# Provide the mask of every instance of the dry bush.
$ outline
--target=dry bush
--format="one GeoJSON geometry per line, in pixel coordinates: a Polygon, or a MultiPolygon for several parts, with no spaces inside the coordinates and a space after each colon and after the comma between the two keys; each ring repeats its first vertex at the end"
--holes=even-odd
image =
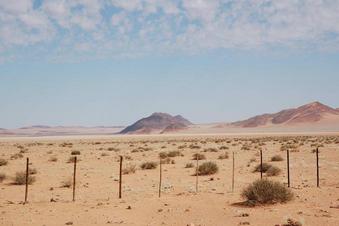
{"type": "Polygon", "coordinates": [[[109,156],[109,154],[104,152],[102,153],[101,154],[102,157],[109,156]]]}
{"type": "Polygon", "coordinates": [[[281,173],[281,169],[277,168],[279,167],[273,166],[269,168],[266,173],[268,177],[269,176],[276,176],[280,174],[281,173]]]}
{"type": "MultiPolygon", "coordinates": [[[[75,158],[77,157],[72,156],[68,159],[67,163],[74,163],[75,162],[75,158]]],[[[81,159],[77,158],[77,162],[81,161],[79,160],[81,159]]]]}
{"type": "Polygon", "coordinates": [[[223,160],[224,159],[228,159],[229,157],[228,153],[226,151],[225,153],[218,156],[218,159],[223,160]]]}
{"type": "Polygon", "coordinates": [[[167,152],[160,152],[159,155],[160,158],[163,159],[167,158],[168,157],[167,152]]]}
{"type": "Polygon", "coordinates": [[[78,150],[73,150],[71,153],[71,155],[80,155],[82,153],[78,150]]]}
{"type": "Polygon", "coordinates": [[[301,225],[303,224],[298,221],[292,220],[294,219],[288,219],[286,224],[281,225],[284,226],[303,226],[301,225]]]}
{"type": "Polygon", "coordinates": [[[72,186],[73,182],[72,178],[69,178],[61,182],[61,186],[59,187],[66,188],[70,188],[72,186]]]}
{"type": "Polygon", "coordinates": [[[164,164],[175,164],[175,161],[168,157],[166,158],[161,160],[161,163],[164,164]]]}
{"type": "Polygon", "coordinates": [[[283,159],[280,155],[276,155],[272,157],[271,160],[272,161],[283,161],[283,159]]]}
{"type": "Polygon", "coordinates": [[[205,151],[203,152],[218,152],[218,149],[214,148],[207,148],[203,150],[205,151]]]}
{"type": "Polygon", "coordinates": [[[1,183],[6,179],[6,175],[4,173],[0,173],[0,183],[1,183]]]}
{"type": "Polygon", "coordinates": [[[210,175],[214,174],[218,172],[218,167],[216,163],[212,162],[206,162],[204,163],[198,167],[198,175],[210,175]]]}
{"type": "Polygon", "coordinates": [[[193,168],[194,166],[194,164],[192,163],[187,163],[185,166],[185,168],[193,168]]]}
{"type": "Polygon", "coordinates": [[[4,159],[1,158],[0,161],[0,166],[3,166],[8,164],[8,161],[4,159]]]}
{"type": "Polygon", "coordinates": [[[119,149],[114,147],[110,147],[106,149],[109,151],[119,152],[121,150],[119,149]]]}
{"type": "Polygon", "coordinates": [[[172,157],[183,156],[181,152],[179,151],[169,151],[167,154],[168,157],[172,157]]]}
{"type": "Polygon", "coordinates": [[[54,156],[50,158],[49,161],[50,162],[57,162],[58,161],[57,157],[54,156]]]}
{"type": "Polygon", "coordinates": [[[226,146],[222,146],[218,148],[221,150],[228,150],[230,148],[226,146]]]}
{"type": "Polygon", "coordinates": [[[140,167],[144,170],[153,169],[157,168],[157,164],[158,165],[156,162],[148,161],[150,162],[146,162],[142,163],[140,167]]]}
{"type": "MultiPolygon", "coordinates": [[[[267,163],[263,163],[262,166],[262,172],[265,173],[266,173],[268,169],[272,167],[272,165],[267,163]]],[[[253,171],[254,172],[261,172],[261,166],[262,165],[258,164],[253,171]]]]}
{"type": "MultiPolygon", "coordinates": [[[[23,171],[19,171],[21,172],[17,172],[13,180],[13,184],[18,185],[22,185],[26,184],[26,173],[23,171]]],[[[36,180],[34,176],[29,175],[28,178],[28,184],[33,184],[35,181],[36,180]]]]}
{"type": "Polygon", "coordinates": [[[192,160],[197,160],[195,159],[202,160],[206,159],[205,155],[198,153],[196,153],[192,155],[192,160]]]}
{"type": "Polygon", "coordinates": [[[247,204],[252,205],[265,204],[284,203],[291,200],[293,197],[293,193],[281,183],[267,180],[257,180],[244,189],[242,193],[242,197],[246,199],[247,204]]]}
{"type": "Polygon", "coordinates": [[[33,175],[37,174],[37,170],[34,168],[29,168],[28,173],[31,175],[33,175]]]}
{"type": "Polygon", "coordinates": [[[14,153],[16,154],[11,155],[10,159],[14,160],[18,159],[23,158],[23,154],[19,153],[14,153]]]}
{"type": "Polygon", "coordinates": [[[132,174],[136,172],[136,165],[134,164],[128,164],[123,168],[122,173],[126,175],[127,174],[132,174]]]}
{"type": "Polygon", "coordinates": [[[191,149],[200,149],[201,147],[201,146],[194,144],[192,144],[188,147],[191,149]]]}

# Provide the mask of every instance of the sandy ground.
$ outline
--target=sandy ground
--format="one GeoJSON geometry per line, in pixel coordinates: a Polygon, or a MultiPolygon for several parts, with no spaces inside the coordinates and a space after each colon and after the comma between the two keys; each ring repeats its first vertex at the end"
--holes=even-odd
{"type": "Polygon", "coordinates": [[[177,135],[179,136],[108,136],[24,138],[12,138],[0,139],[0,158],[8,160],[8,164],[0,167],[0,173],[4,173],[8,176],[0,185],[0,225],[8,226],[41,225],[139,225],[208,225],[212,226],[227,225],[243,225],[272,226],[285,223],[289,217],[306,225],[339,226],[339,135],[310,135],[306,137],[298,136],[282,137],[278,135],[272,136],[232,136],[220,135],[198,136],[177,135]],[[258,149],[262,148],[264,161],[279,167],[282,171],[281,175],[269,178],[286,184],[286,154],[280,150],[282,145],[296,140],[298,148],[290,154],[291,182],[295,198],[291,202],[251,208],[234,204],[245,200],[241,196],[242,189],[255,180],[260,178],[260,174],[251,172],[259,161],[258,149]],[[195,194],[195,185],[194,168],[185,168],[186,163],[192,162],[192,155],[198,151],[208,158],[199,162],[213,161],[219,165],[219,172],[214,175],[199,177],[199,192],[195,194]],[[163,164],[162,198],[158,198],[159,167],[152,170],[141,170],[139,166],[146,161],[159,161],[159,152],[180,150],[184,156],[173,157],[175,164],[163,164]],[[28,204],[23,205],[25,185],[12,185],[12,179],[17,171],[24,171],[27,156],[32,163],[29,167],[37,169],[36,182],[29,187],[28,204]],[[72,203],[72,188],[61,188],[62,182],[72,177],[73,171],[73,163],[66,163],[75,149],[80,151],[77,173],[76,201],[72,203]],[[119,155],[125,156],[123,166],[134,164],[138,167],[134,174],[123,175],[123,198],[118,200],[119,170],[119,155]],[[316,188],[316,175],[314,145],[324,145],[320,149],[320,188],[316,188]],[[219,160],[218,155],[235,152],[235,192],[231,192],[232,158],[219,160]],[[283,162],[270,162],[270,158],[277,154],[285,158],[283,162]],[[10,159],[13,155],[21,152],[23,156],[17,159],[10,159]],[[215,148],[218,152],[204,151],[209,148],[215,148]],[[145,148],[140,152],[132,151],[141,147],[145,148]],[[48,161],[53,157],[57,157],[57,162],[48,161]],[[199,146],[201,148],[193,148],[189,145],[199,146]],[[255,162],[249,162],[254,157],[255,162]],[[229,148],[224,151],[223,146],[229,148]]]}

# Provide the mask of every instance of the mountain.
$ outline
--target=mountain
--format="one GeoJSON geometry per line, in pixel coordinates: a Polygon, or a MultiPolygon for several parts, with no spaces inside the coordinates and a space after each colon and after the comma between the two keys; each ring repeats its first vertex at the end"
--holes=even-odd
{"type": "Polygon", "coordinates": [[[329,118],[333,118],[339,121],[339,112],[338,110],[325,105],[319,102],[312,102],[314,103],[307,104],[300,107],[291,109],[283,110],[277,113],[271,114],[265,114],[253,117],[246,120],[236,122],[232,123],[233,126],[244,127],[246,128],[273,125],[293,125],[313,123],[319,122],[325,120],[329,118]]]}
{"type": "Polygon", "coordinates": [[[157,132],[161,132],[167,129],[167,131],[174,129],[183,129],[193,124],[191,122],[179,115],[175,116],[165,113],[161,113],[157,112],[159,113],[154,113],[148,117],[139,120],[133,124],[127,127],[120,132],[120,134],[141,134],[157,132]]]}

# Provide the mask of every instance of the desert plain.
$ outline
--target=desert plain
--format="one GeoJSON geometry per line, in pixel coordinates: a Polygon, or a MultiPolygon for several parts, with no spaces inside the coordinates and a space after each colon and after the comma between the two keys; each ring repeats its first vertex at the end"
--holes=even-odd
{"type": "Polygon", "coordinates": [[[240,135],[232,134],[188,135],[183,134],[173,135],[141,135],[32,137],[0,138],[0,157],[3,161],[0,171],[4,178],[0,185],[0,225],[6,226],[95,225],[185,225],[217,226],[228,225],[248,225],[263,226],[286,225],[289,218],[305,226],[339,226],[339,133],[315,134],[246,134],[240,135]],[[287,186],[286,149],[290,150],[290,175],[291,187],[294,197],[291,201],[266,205],[248,206],[243,204],[242,190],[256,180],[260,179],[260,173],[253,171],[260,161],[260,149],[263,154],[263,162],[277,167],[282,171],[276,176],[263,175],[264,179],[278,181],[287,186]],[[218,173],[198,177],[198,191],[196,191],[196,162],[193,155],[197,153],[204,155],[205,159],[199,160],[198,165],[211,161],[218,165],[218,173]],[[25,185],[15,185],[14,177],[18,171],[25,171],[27,157],[35,182],[28,186],[28,202],[24,205],[25,185]],[[141,165],[146,162],[160,163],[160,154],[163,158],[162,171],[161,198],[159,196],[160,169],[158,164],[155,169],[141,169],[141,165]],[[76,176],[75,201],[72,201],[73,190],[72,185],[74,164],[69,161],[75,153],[78,159],[76,176]],[[119,157],[123,155],[122,196],[119,200],[119,157]],[[314,150],[319,147],[320,185],[318,189],[316,178],[316,155],[314,150]],[[234,153],[234,189],[232,192],[233,154],[234,153]],[[274,155],[280,155],[283,161],[271,161],[274,155]]]}

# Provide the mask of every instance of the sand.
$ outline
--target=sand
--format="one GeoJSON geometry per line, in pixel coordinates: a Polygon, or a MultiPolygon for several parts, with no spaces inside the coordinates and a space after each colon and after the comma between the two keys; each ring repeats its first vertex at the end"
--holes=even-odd
{"type": "Polygon", "coordinates": [[[291,152],[291,189],[295,195],[294,199],[287,203],[253,207],[234,205],[245,200],[241,196],[242,189],[260,177],[260,173],[252,173],[253,169],[259,161],[258,149],[263,148],[264,162],[269,162],[283,170],[280,175],[268,179],[286,183],[286,154],[280,150],[282,134],[267,135],[182,135],[132,136],[82,136],[31,138],[0,138],[0,158],[8,160],[8,164],[0,167],[0,173],[4,173],[8,176],[0,185],[0,224],[5,226],[14,225],[20,226],[29,225],[80,225],[196,225],[244,225],[271,226],[285,223],[289,217],[306,225],[339,225],[339,151],[339,134],[312,134],[304,138],[299,135],[291,135],[284,142],[304,139],[304,145],[299,147],[297,152],[291,152]],[[219,172],[214,175],[199,177],[199,193],[195,192],[194,168],[185,168],[186,163],[192,162],[192,155],[197,152],[203,153],[207,159],[199,162],[212,161],[218,164],[219,172]],[[180,150],[184,156],[173,157],[175,164],[163,164],[162,198],[158,198],[159,167],[152,170],[140,170],[139,165],[146,161],[159,161],[159,152],[180,150]],[[12,178],[16,172],[24,170],[26,157],[30,157],[31,167],[37,169],[36,182],[29,187],[28,203],[23,205],[25,185],[12,185],[12,178]],[[72,188],[61,188],[62,182],[71,178],[73,173],[73,163],[66,163],[74,149],[80,151],[77,173],[76,201],[72,203],[72,188]],[[123,175],[122,199],[118,199],[119,174],[119,155],[125,156],[123,164],[134,164],[138,167],[135,174],[123,175]],[[320,188],[316,187],[315,155],[312,151],[314,144],[324,144],[320,149],[320,188]],[[231,191],[232,158],[219,160],[218,156],[226,152],[230,154],[235,151],[236,166],[235,175],[235,192],[231,191]],[[270,162],[270,158],[277,153],[285,159],[281,162],[270,162]],[[248,140],[255,141],[248,150],[240,150],[245,143],[252,143],[248,140]],[[22,151],[23,157],[11,160],[11,156],[22,151]],[[142,152],[131,152],[139,147],[147,148],[142,152]],[[203,152],[208,148],[216,148],[218,152],[203,152]],[[192,144],[199,145],[200,149],[188,148],[192,144]],[[220,150],[220,146],[227,146],[229,150],[220,150]],[[57,157],[56,163],[49,161],[52,157],[57,157]],[[256,162],[249,163],[253,157],[256,162]],[[63,145],[72,142],[71,146],[63,145]]]}

